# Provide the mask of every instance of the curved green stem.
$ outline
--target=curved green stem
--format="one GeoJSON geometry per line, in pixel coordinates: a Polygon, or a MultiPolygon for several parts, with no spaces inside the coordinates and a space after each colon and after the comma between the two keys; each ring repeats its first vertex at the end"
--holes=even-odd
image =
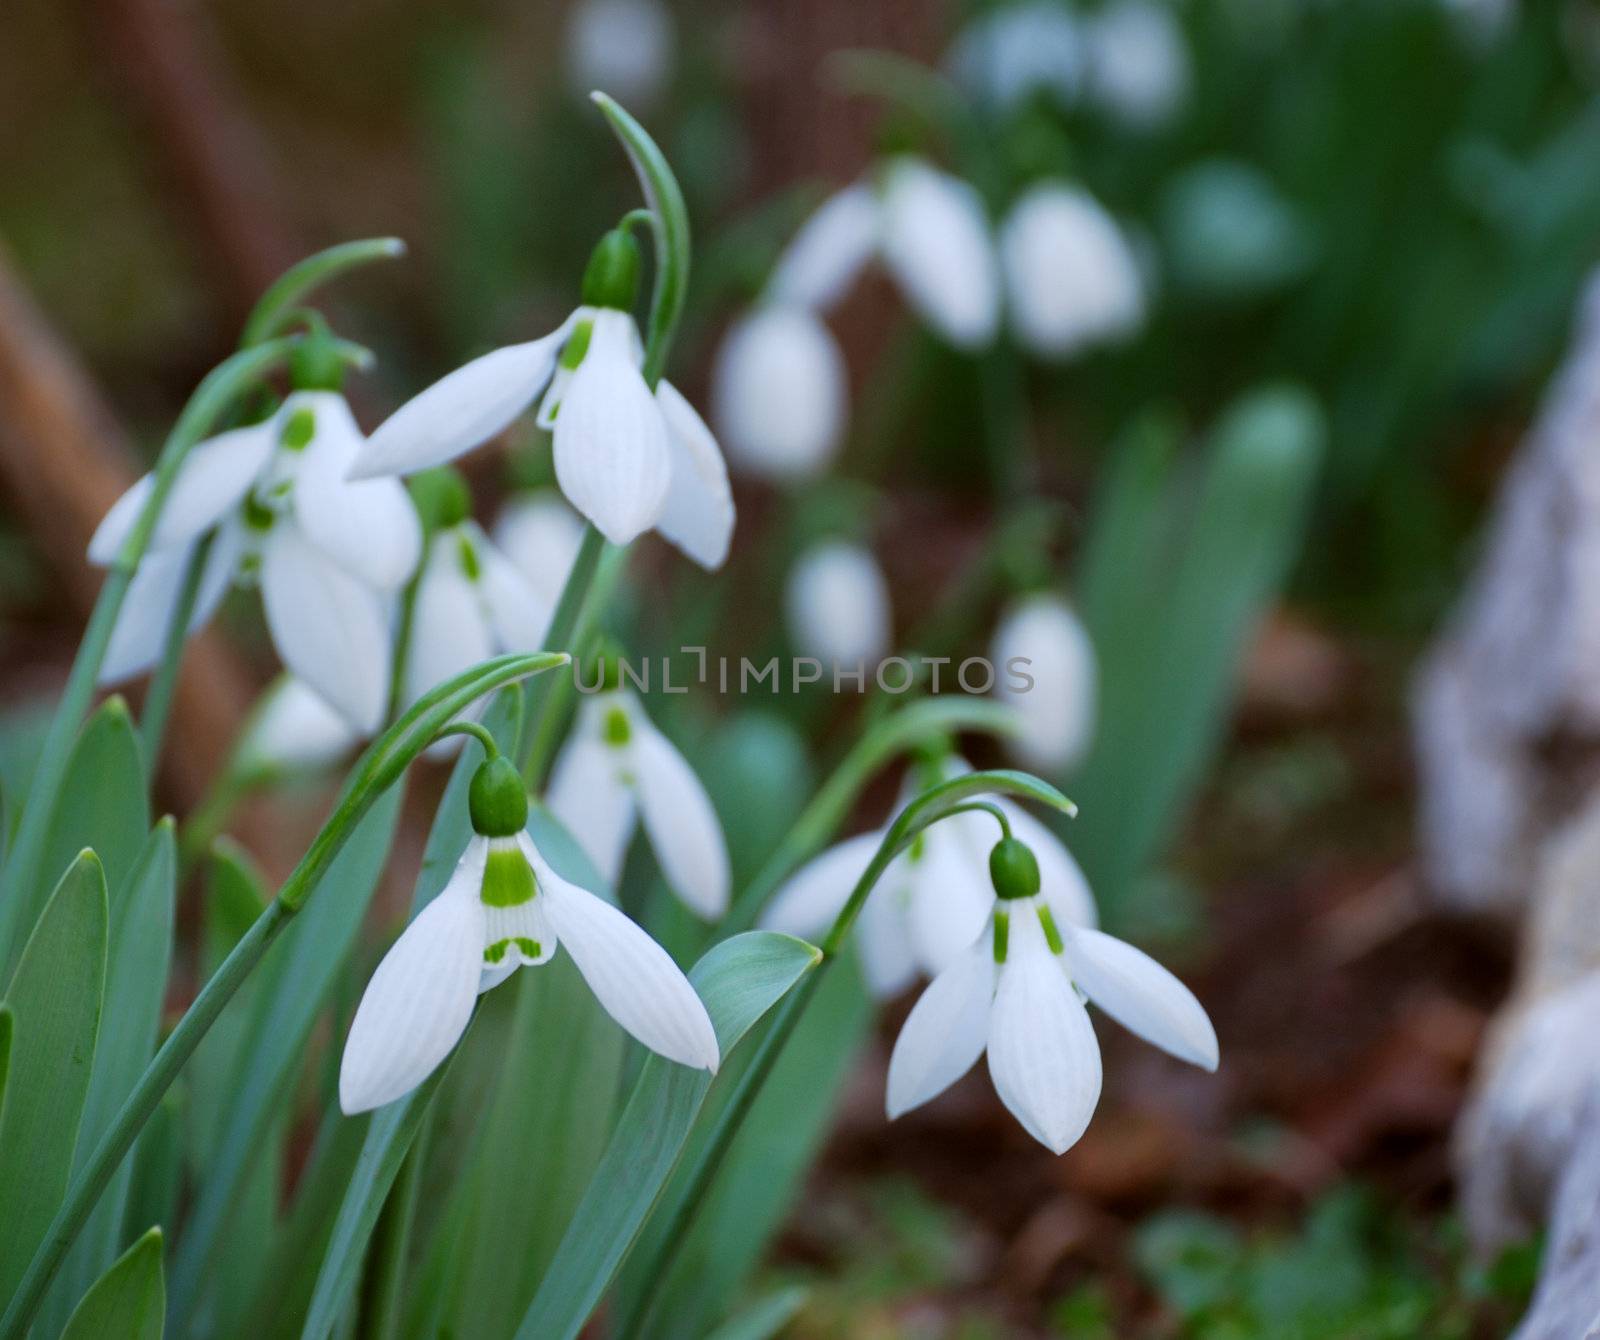
{"type": "Polygon", "coordinates": [[[471,736],[481,743],[485,751],[486,761],[499,757],[500,751],[492,733],[479,722],[470,720],[459,720],[447,724],[435,733],[435,741],[454,735],[471,736]]]}
{"type": "Polygon", "coordinates": [[[1040,802],[1071,815],[1075,805],[1055,788],[1031,775],[1009,770],[968,773],[932,787],[909,803],[888,829],[820,946],[823,959],[786,1001],[764,1037],[750,1066],[741,1076],[670,1211],[665,1229],[655,1238],[660,1246],[639,1276],[644,1282],[631,1313],[618,1328],[618,1340],[633,1340],[648,1319],[656,1291],[667,1276],[715,1174],[827,970],[842,951],[865,902],[892,861],[932,824],[977,808],[988,809],[1005,823],[997,808],[969,797],[986,794],[1004,794],[1040,802]]]}
{"type": "Polygon", "coordinates": [[[317,287],[345,271],[377,260],[398,258],[406,253],[406,245],[401,239],[388,237],[351,241],[323,250],[295,264],[270,286],[256,304],[246,322],[241,335],[241,346],[247,348],[272,338],[294,319],[295,308],[317,287]]]}
{"type": "Polygon", "coordinates": [[[20,1340],[62,1260],[142,1126],[226,1004],[244,982],[280,930],[316,888],[354,829],[379,797],[459,712],[494,689],[567,662],[560,654],[509,655],[482,663],[430,691],[402,718],[369,747],[358,762],[335,809],[275,898],[226,958],[156,1054],[75,1178],[0,1321],[0,1340],[20,1340]]]}

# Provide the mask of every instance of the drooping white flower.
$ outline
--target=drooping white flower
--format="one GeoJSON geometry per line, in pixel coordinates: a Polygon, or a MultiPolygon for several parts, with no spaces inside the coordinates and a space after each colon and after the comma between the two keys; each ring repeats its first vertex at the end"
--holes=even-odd
{"type": "Polygon", "coordinates": [[[845,426],[847,385],[844,358],[828,328],[806,307],[770,304],[759,307],[730,326],[719,348],[712,373],[712,400],[718,431],[734,461],[752,474],[783,481],[809,478],[822,472],[835,456],[845,426]]]}
{"type": "Polygon", "coordinates": [[[608,689],[586,699],[554,766],[548,797],[550,810],[571,832],[609,885],[615,886],[632,835],[640,819],[663,875],[676,896],[702,918],[713,922],[727,910],[730,893],[729,859],[720,821],[702,784],[676,747],[652,724],[635,694],[624,689],[608,689]]]}
{"type": "Polygon", "coordinates": [[[1216,1033],[1205,1011],[1185,985],[1141,950],[1092,928],[1060,924],[1042,895],[998,898],[984,930],[927,987],[914,1006],[894,1047],[888,1075],[886,1110],[892,1119],[930,1100],[968,1072],[985,1050],[996,1093],[1031,1136],[1059,1155],[1081,1138],[1098,1103],[1102,1079],[1100,1050],[1083,997],[1137,1035],[1187,1062],[1215,1071],[1219,1057],[1216,1033]]]}
{"type": "MultiPolygon", "coordinates": [[[[396,480],[347,481],[346,473],[361,447],[362,435],[342,395],[329,389],[293,392],[271,419],[200,442],[185,458],[114,630],[101,681],[110,683],[142,673],[155,664],[178,598],[188,557],[207,532],[214,537],[198,592],[192,628],[209,618],[231,580],[260,583],[269,630],[283,663],[364,735],[376,730],[386,704],[390,662],[388,601],[416,569],[421,547],[420,526],[404,489],[396,480]]],[[[91,561],[110,565],[137,518],[153,483],[147,475],[126,492],[106,515],[88,547],[91,561]]]]}
{"type": "Polygon", "coordinates": [[[1155,0],[1115,0],[1087,21],[1087,87],[1091,96],[1126,125],[1142,130],[1167,121],[1186,98],[1192,80],[1188,50],[1174,14],[1168,6],[1155,0]]]}
{"type": "MultiPolygon", "coordinates": [[[[927,828],[907,850],[896,857],[868,899],[854,935],[869,988],[882,999],[900,993],[919,975],[934,976],[947,968],[985,927],[994,901],[988,865],[994,830],[994,819],[980,812],[953,816],[927,828]]],[[[762,927],[813,940],[825,931],[843,907],[885,835],[882,829],[843,840],[806,864],[778,889],[761,920],[762,927]]],[[[1034,851],[1040,874],[1040,894],[1062,924],[1094,927],[1098,918],[1088,884],[1070,852],[1048,827],[1008,799],[991,799],[1006,816],[1014,834],[1034,851]]],[[[970,771],[965,761],[951,757],[939,769],[939,781],[970,771]]],[[[908,787],[895,807],[897,813],[914,794],[908,787]]]]}
{"type": "Polygon", "coordinates": [[[621,1026],[651,1050],[684,1065],[715,1072],[719,1062],[718,1040],[704,1005],[671,957],[619,909],[557,875],[516,820],[508,789],[515,786],[523,824],[528,808],[514,769],[498,758],[482,768],[505,765],[496,781],[509,793],[484,812],[477,777],[472,788],[474,833],[445,889],[422,909],[385,956],[368,985],[351,1024],[340,1071],[340,1104],[347,1115],[370,1110],[403,1096],[423,1081],[449,1054],[464,1031],[479,993],[503,982],[519,967],[544,965],[563,945],[600,1003],[621,1026]]]}
{"type": "Polygon", "coordinates": [[[283,674],[271,685],[257,706],[238,752],[238,768],[247,775],[277,774],[319,770],[330,766],[344,756],[360,738],[345,718],[329,706],[321,696],[292,674],[283,674]]]}
{"type": "Polygon", "coordinates": [[[409,649],[403,673],[403,699],[409,705],[442,682],[493,656],[516,652],[534,652],[541,647],[553,608],[538,597],[516,568],[470,517],[441,527],[432,535],[415,593],[409,649]]]}
{"type": "Polygon", "coordinates": [[[806,221],[781,258],[768,287],[768,297],[777,304],[825,310],[838,300],[871,258],[879,257],[910,304],[935,331],[956,347],[970,350],[984,347],[993,340],[999,321],[999,282],[992,238],[981,199],[971,185],[914,157],[901,156],[883,163],[870,182],[859,182],[832,196],[806,221]]]}
{"type": "Polygon", "coordinates": [[[582,541],[583,523],[554,489],[535,489],[515,494],[502,509],[492,532],[493,541],[529,585],[537,598],[552,611],[557,604],[582,541]]]}
{"type": "Polygon", "coordinates": [[[868,549],[846,541],[826,540],[811,547],[796,560],[789,573],[785,596],[785,612],[788,631],[797,650],[830,666],[875,665],[889,650],[892,639],[889,587],[880,567],[868,549]]]}
{"type": "Polygon", "coordinates": [[[1084,38],[1077,19],[1068,7],[1050,0],[1037,0],[991,9],[965,26],[952,48],[947,63],[957,80],[981,102],[999,110],[1009,110],[1041,91],[1064,104],[1072,101],[1080,89],[1086,56],[1084,38]]]}
{"type": "Polygon", "coordinates": [[[600,281],[585,280],[585,303],[554,332],[534,341],[492,351],[455,370],[402,406],[371,436],[352,471],[353,479],[411,472],[448,462],[497,435],[538,401],[538,423],[552,430],[557,479],[568,500],[614,544],[625,544],[652,527],[700,565],[715,569],[726,559],[735,514],[725,466],[714,436],[685,398],[664,379],[652,393],[642,376],[643,350],[636,323],[628,311],[637,277],[637,251],[627,234],[613,231],[602,240],[596,259],[612,261],[612,270],[599,265],[600,281]]]}
{"type": "Polygon", "coordinates": [[[1097,698],[1097,665],[1093,646],[1081,621],[1067,601],[1046,592],[1024,598],[1003,613],[994,636],[990,656],[996,672],[995,695],[1018,713],[1023,727],[1008,740],[1008,746],[1020,760],[1044,772],[1058,774],[1082,757],[1094,735],[1097,698]]]}
{"type": "Polygon", "coordinates": [[[1134,251],[1111,216],[1088,193],[1059,181],[1032,186],[1013,206],[1000,230],[1000,252],[1011,322],[1018,339],[1034,353],[1051,358],[1068,357],[1089,346],[1128,338],[1143,323],[1145,308],[1144,283],[1134,251]]]}
{"type": "Polygon", "coordinates": [[[675,44],[674,22],[670,11],[658,0],[579,0],[569,11],[566,34],[566,56],[569,84],[583,96],[596,89],[607,92],[624,104],[637,109],[647,108],[657,97],[671,74],[675,44]]]}

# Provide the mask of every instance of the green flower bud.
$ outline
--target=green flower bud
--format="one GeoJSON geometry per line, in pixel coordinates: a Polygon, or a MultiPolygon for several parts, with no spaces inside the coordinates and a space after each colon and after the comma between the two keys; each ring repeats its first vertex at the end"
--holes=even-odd
{"type": "Polygon", "coordinates": [[[443,466],[415,473],[406,482],[414,504],[425,528],[430,534],[461,523],[471,515],[471,496],[464,477],[453,467],[443,466]]]}
{"type": "Polygon", "coordinates": [[[295,391],[341,391],[344,382],[345,364],[330,333],[324,325],[317,323],[291,351],[289,361],[290,384],[295,391]]]}
{"type": "Polygon", "coordinates": [[[1012,836],[1001,839],[992,849],[989,861],[991,880],[997,897],[1004,901],[1030,897],[1038,893],[1041,883],[1038,865],[1033,852],[1027,845],[1012,836]]]}
{"type": "Polygon", "coordinates": [[[498,756],[482,763],[474,774],[469,787],[469,813],[474,832],[487,837],[510,837],[525,829],[528,816],[528,800],[522,779],[516,767],[506,757],[498,756]]]}
{"type": "Polygon", "coordinates": [[[637,244],[629,233],[620,229],[613,229],[604,234],[594,249],[585,271],[582,286],[582,302],[588,306],[631,311],[636,301],[641,267],[641,256],[637,244]]]}

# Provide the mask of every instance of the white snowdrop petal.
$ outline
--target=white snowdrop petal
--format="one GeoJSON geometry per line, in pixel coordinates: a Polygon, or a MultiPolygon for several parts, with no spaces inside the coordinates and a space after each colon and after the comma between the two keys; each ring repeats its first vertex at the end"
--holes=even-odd
{"type": "Polygon", "coordinates": [[[554,489],[545,489],[515,496],[498,518],[493,533],[494,543],[519,572],[536,595],[549,609],[554,610],[581,545],[584,524],[554,489]]]}
{"type": "Polygon", "coordinates": [[[570,10],[566,35],[567,70],[572,88],[585,97],[594,89],[603,89],[623,103],[640,111],[655,99],[670,74],[676,42],[672,14],[660,0],[581,0],[570,10]]]}
{"type": "Polygon", "coordinates": [[[433,536],[413,604],[411,640],[403,676],[403,697],[409,705],[432,688],[495,654],[493,638],[475,587],[464,568],[461,547],[468,538],[460,528],[447,528],[433,536]]]}
{"type": "Polygon", "coordinates": [[[478,896],[483,866],[480,852],[469,860],[480,844],[471,845],[446,889],[422,909],[387,953],[368,984],[353,1019],[341,1063],[339,1087],[341,1109],[350,1116],[396,1100],[417,1086],[447,1057],[466,1028],[477,992],[483,945],[482,906],[478,896]]]}
{"type": "Polygon", "coordinates": [[[1034,0],[987,11],[966,24],[946,62],[957,78],[980,99],[1000,109],[1011,108],[1038,91],[1049,92],[1061,103],[1069,103],[1076,94],[1083,75],[1085,41],[1075,14],[1050,0],[1034,0]]]}
{"type": "Polygon", "coordinates": [[[502,432],[532,404],[551,377],[570,323],[565,323],[556,331],[538,340],[502,348],[481,356],[441,379],[402,406],[371,435],[360,452],[349,475],[353,479],[409,473],[448,462],[502,432]]]}
{"type": "Polygon", "coordinates": [[[992,642],[991,659],[997,671],[995,695],[1019,714],[1023,728],[1008,740],[1008,748],[1026,764],[1048,774],[1058,774],[1082,757],[1093,736],[1097,697],[1097,663],[1089,634],[1070,606],[1057,596],[1045,594],[1025,598],[1002,615],[992,642]]]}
{"type": "Polygon", "coordinates": [[[553,610],[534,591],[519,572],[474,521],[463,523],[463,529],[472,540],[480,569],[478,594],[486,614],[497,652],[532,652],[541,647],[553,610]]]}
{"type": "Polygon", "coordinates": [[[656,529],[694,562],[709,570],[719,569],[727,557],[734,525],[735,511],[726,467],[714,436],[691,404],[669,383],[663,380],[657,387],[656,398],[668,430],[671,458],[671,479],[656,529]]]}
{"type": "Polygon", "coordinates": [[[886,1112],[891,1120],[934,1098],[967,1073],[982,1055],[988,1038],[990,1006],[994,995],[996,972],[990,938],[982,934],[934,978],[918,999],[896,1040],[888,1070],[886,1112]]]}
{"type": "MultiPolygon", "coordinates": [[[[988,1037],[988,1066],[998,1095],[1030,1135],[1059,1155],[1081,1138],[1097,1105],[1102,1081],[1100,1050],[1088,1016],[1059,959],[1041,946],[1017,945],[1015,933],[1010,956],[1000,971],[988,1037]]],[[[1012,912],[1013,933],[1022,929],[1032,910],[1020,904],[1012,912]]]]}
{"type": "Polygon", "coordinates": [[[297,476],[294,491],[294,514],[308,538],[349,572],[382,591],[396,591],[415,574],[423,544],[421,524],[405,487],[398,479],[387,477],[348,482],[347,474],[358,455],[364,438],[343,396],[332,392],[301,392],[290,396],[282,410],[286,416],[301,411],[314,415],[314,437],[304,449],[304,464],[297,476]]]}
{"type": "Polygon", "coordinates": [[[1167,120],[1186,96],[1190,85],[1190,57],[1176,19],[1167,6],[1146,0],[1117,0],[1097,12],[1087,26],[1089,92],[1125,123],[1136,128],[1145,128],[1167,120]]]}
{"type": "Polygon", "coordinates": [[[632,319],[619,312],[604,310],[595,313],[589,347],[563,396],[554,428],[554,456],[557,478],[569,501],[614,544],[626,544],[657,523],[671,482],[672,452],[667,425],[656,401],[645,384],[633,351],[632,319]]]}
{"type": "Polygon", "coordinates": [[[843,541],[825,541],[802,553],[790,570],[784,597],[787,628],[798,652],[821,661],[826,669],[836,666],[852,668],[859,663],[871,669],[889,650],[892,634],[888,582],[869,550],[843,541]]]}
{"type": "Polygon", "coordinates": [[[796,480],[819,475],[834,458],[843,435],[847,410],[847,375],[843,355],[827,327],[807,308],[771,305],[760,308],[731,325],[718,350],[712,376],[712,405],[719,434],[735,464],[753,474],[777,480],[796,480]]]}
{"type": "Polygon", "coordinates": [[[1060,924],[1092,927],[1098,924],[1098,910],[1086,877],[1066,846],[1047,825],[1017,804],[996,800],[1012,825],[1013,835],[1031,848],[1038,863],[1041,881],[1040,893],[1060,924]]]}
{"type": "Polygon", "coordinates": [[[924,973],[939,973],[966,951],[987,923],[994,901],[987,868],[987,852],[999,835],[992,819],[985,815],[963,814],[943,820],[923,832],[920,849],[915,845],[899,859],[907,864],[909,883],[907,922],[910,948],[924,973]],[[978,825],[986,825],[995,837],[974,843],[973,836],[990,837],[978,825]],[[966,835],[958,831],[961,825],[969,827],[966,835]]]}
{"type": "Polygon", "coordinates": [[[688,1066],[715,1072],[720,1058],[714,1026],[693,987],[668,953],[622,912],[599,898],[558,878],[546,867],[536,869],[549,917],[559,938],[604,1009],[630,1034],[659,1055],[688,1066]]]}
{"type": "Polygon", "coordinates": [[[1192,992],[1171,972],[1134,946],[1097,930],[1087,928],[1065,932],[1066,956],[1073,980],[1092,1002],[1129,1030],[1171,1054],[1207,1070],[1215,1070],[1219,1061],[1219,1044],[1212,1022],[1192,992]]]}
{"type": "Polygon", "coordinates": [[[878,246],[880,235],[880,207],[876,196],[866,185],[858,183],[841,190],[822,204],[802,226],[781,257],[770,280],[766,294],[776,302],[823,310],[833,307],[862,270],[878,246]]]}
{"type": "MultiPolygon", "coordinates": [[[[220,522],[241,500],[270,457],[276,440],[276,418],[258,424],[232,430],[196,444],[183,459],[151,536],[150,550],[161,550],[190,542],[220,522]]],[[[127,490],[107,512],[89,543],[88,558],[97,565],[110,565],[135,523],[153,487],[153,478],[146,474],[127,490]]]]}
{"type": "Polygon", "coordinates": [[[1144,281],[1136,254],[1116,222],[1088,193],[1061,183],[1047,183],[1031,188],[1018,200],[1002,225],[999,244],[1011,322],[1020,341],[1033,352],[1045,358],[1066,358],[1091,345],[1122,340],[1133,334],[1143,322],[1145,308],[1144,281]]]}
{"type": "Polygon", "coordinates": [[[849,838],[827,849],[803,865],[774,894],[760,920],[761,927],[813,941],[831,924],[845,904],[853,888],[865,871],[881,841],[882,833],[870,832],[849,838]]]}
{"type": "Polygon", "coordinates": [[[888,167],[883,192],[883,252],[885,262],[912,305],[937,332],[956,347],[970,350],[984,347],[994,339],[999,317],[999,279],[993,245],[981,199],[970,185],[914,159],[899,159],[888,167]]]}
{"type": "Polygon", "coordinates": [[[618,775],[617,751],[600,739],[597,732],[585,728],[585,718],[593,719],[591,710],[584,711],[556,759],[546,797],[549,808],[585,852],[608,887],[615,888],[635,825],[634,798],[618,775]]]}
{"type": "Polygon", "coordinates": [[[629,753],[640,815],[662,873],[676,895],[704,920],[715,921],[727,910],[730,894],[729,860],[721,825],[706,789],[676,747],[638,711],[632,714],[633,736],[629,753]]]}
{"type": "Polygon", "coordinates": [[[867,988],[877,1000],[892,999],[910,986],[917,976],[917,964],[912,954],[906,927],[904,887],[880,887],[867,897],[855,927],[854,938],[867,988]]]}
{"type": "Polygon", "coordinates": [[[284,674],[269,688],[240,752],[241,763],[247,770],[276,769],[291,770],[324,768],[338,761],[359,739],[346,720],[329,706],[320,695],[292,675],[284,674]]]}
{"type": "Polygon", "coordinates": [[[389,688],[391,657],[389,626],[382,600],[375,591],[350,575],[308,541],[294,523],[279,520],[267,538],[262,557],[261,588],[269,631],[284,665],[316,691],[362,735],[373,734],[381,724],[389,688]]]}
{"type": "Polygon", "coordinates": [[[192,546],[145,554],[124,596],[102,663],[98,681],[103,685],[116,684],[149,671],[160,657],[176,605],[192,546]]]}

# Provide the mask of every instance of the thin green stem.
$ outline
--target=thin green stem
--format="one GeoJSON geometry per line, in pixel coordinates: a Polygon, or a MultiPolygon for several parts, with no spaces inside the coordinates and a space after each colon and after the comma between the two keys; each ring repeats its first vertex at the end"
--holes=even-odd
{"type": "Polygon", "coordinates": [[[294,265],[269,287],[256,304],[245,324],[241,337],[241,347],[249,348],[275,336],[292,321],[301,302],[318,286],[346,270],[378,260],[398,258],[405,254],[406,248],[402,240],[390,237],[358,240],[337,245],[308,257],[294,265]]]}
{"type": "Polygon", "coordinates": [[[436,732],[435,737],[436,741],[452,735],[470,736],[478,740],[483,746],[487,761],[499,757],[500,751],[492,734],[478,721],[462,720],[449,723],[436,732]]]}
{"type": "Polygon", "coordinates": [[[178,598],[169,622],[158,667],[146,692],[139,724],[142,757],[148,780],[156,775],[187,637],[205,568],[215,537],[214,531],[199,542],[187,562],[178,598]]]}

